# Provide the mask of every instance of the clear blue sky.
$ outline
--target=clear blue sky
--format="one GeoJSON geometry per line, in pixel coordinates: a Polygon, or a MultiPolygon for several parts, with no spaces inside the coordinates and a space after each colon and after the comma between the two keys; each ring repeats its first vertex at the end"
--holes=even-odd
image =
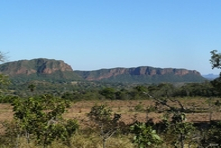
{"type": "Polygon", "coordinates": [[[191,70],[196,70],[203,74],[213,73],[218,74],[220,70],[212,70],[209,62],[210,56],[210,51],[215,49],[221,52],[221,0],[0,0],[0,51],[7,53],[9,61],[38,58],[45,58],[63,60],[70,65],[75,70],[95,70],[103,68],[126,67],[149,66],[164,68],[183,68],[191,70]]]}

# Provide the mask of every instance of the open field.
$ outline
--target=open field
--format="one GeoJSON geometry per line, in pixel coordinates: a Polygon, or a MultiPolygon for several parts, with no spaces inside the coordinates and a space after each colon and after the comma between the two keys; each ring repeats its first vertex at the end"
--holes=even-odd
{"type": "MultiPolygon", "coordinates": [[[[94,105],[99,105],[103,104],[106,105],[111,108],[114,113],[122,114],[121,115],[121,121],[125,122],[125,123],[129,124],[135,121],[136,120],[143,122],[147,121],[147,116],[148,114],[148,118],[152,118],[154,122],[158,122],[161,118],[163,114],[164,113],[150,112],[146,111],[149,107],[154,107],[156,101],[152,100],[126,100],[124,101],[116,100],[110,101],[112,100],[94,100],[92,101],[80,101],[75,103],[71,103],[71,106],[64,115],[64,117],[68,119],[70,118],[74,118],[78,120],[81,125],[87,124],[88,120],[87,115],[87,113],[89,113],[91,109],[94,105]]],[[[211,115],[212,120],[221,120],[221,116],[220,107],[214,106],[209,105],[209,99],[205,98],[183,98],[178,100],[183,104],[183,106],[189,109],[194,110],[199,109],[203,109],[206,111],[200,112],[191,113],[187,113],[187,120],[191,122],[209,121],[210,117],[210,113],[211,115]]],[[[0,121],[11,120],[12,120],[13,116],[12,106],[9,104],[0,104],[0,121]]],[[[169,102],[169,105],[179,107],[179,105],[175,102],[169,102]]],[[[218,98],[214,99],[212,99],[211,104],[215,102],[218,98]]]]}
{"type": "MultiPolygon", "coordinates": [[[[94,105],[99,105],[103,104],[106,105],[111,108],[114,113],[122,114],[121,115],[121,120],[125,122],[126,123],[131,123],[135,120],[145,122],[147,117],[147,113],[146,109],[150,107],[154,107],[156,101],[152,100],[126,100],[124,101],[116,100],[110,101],[112,100],[95,100],[93,101],[80,101],[75,103],[71,103],[71,107],[68,110],[64,115],[65,118],[74,118],[78,119],[80,123],[87,121],[87,113],[89,113],[91,109],[94,105]]],[[[198,108],[201,109],[205,109],[205,112],[192,113],[188,113],[187,116],[188,121],[198,122],[199,121],[208,121],[210,113],[212,112],[212,120],[221,120],[220,111],[219,113],[220,108],[215,106],[211,106],[211,109],[209,109],[209,102],[207,98],[182,98],[184,99],[179,99],[183,106],[189,109],[193,110],[198,108]]],[[[9,105],[11,104],[0,104],[0,121],[8,120],[12,120],[13,116],[12,106],[9,105]]],[[[162,116],[163,113],[149,112],[148,113],[148,117],[151,118],[156,122],[160,120],[162,116]]],[[[175,102],[169,102],[169,105],[179,107],[177,103],[175,102]]],[[[212,99],[211,104],[218,100],[217,97],[216,99],[212,99]]]]}
{"type": "MultiPolygon", "coordinates": [[[[148,118],[152,118],[154,122],[158,122],[161,118],[163,115],[163,113],[150,112],[144,111],[151,106],[153,107],[155,105],[155,101],[153,100],[131,100],[123,101],[115,100],[113,101],[85,101],[77,102],[74,104],[72,106],[65,115],[66,118],[76,118],[81,123],[83,123],[88,120],[86,114],[90,112],[90,110],[95,104],[100,105],[100,104],[104,104],[110,107],[114,113],[122,114],[121,115],[121,121],[125,122],[125,123],[129,124],[136,120],[143,122],[147,121],[147,116],[148,114],[148,118]],[[137,110],[136,107],[140,107],[140,110],[137,110]]],[[[208,109],[208,110],[204,112],[194,113],[187,113],[187,117],[188,121],[192,122],[209,121],[211,113],[212,120],[221,120],[221,112],[219,112],[219,108],[215,107],[211,107],[209,110],[209,106],[208,99],[196,98],[185,98],[187,99],[182,99],[180,100],[183,105],[187,108],[192,109],[198,109],[196,108],[203,109],[208,109]]],[[[175,106],[180,107],[175,102],[168,103],[172,106],[175,106]]],[[[213,102],[216,100],[218,99],[214,99],[213,102]]]]}

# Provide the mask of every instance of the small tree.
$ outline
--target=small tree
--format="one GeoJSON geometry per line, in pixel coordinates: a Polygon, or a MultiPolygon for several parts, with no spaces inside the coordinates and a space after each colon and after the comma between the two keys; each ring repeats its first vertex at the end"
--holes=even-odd
{"type": "MultiPolygon", "coordinates": [[[[221,144],[220,140],[221,142],[221,131],[220,133],[221,128],[221,124],[220,120],[219,122],[213,122],[213,125],[211,121],[210,120],[211,127],[208,133],[208,141],[211,142],[215,142],[215,143],[220,145],[221,144]]],[[[209,53],[211,53],[211,57],[210,61],[212,68],[212,69],[217,68],[217,69],[221,69],[221,53],[217,53],[219,52],[216,50],[214,50],[209,53]]],[[[220,96],[221,94],[221,71],[219,77],[212,81],[211,82],[212,84],[218,92],[220,96]]],[[[220,104],[218,100],[215,104],[215,105],[220,106],[220,104]]]]}
{"type": "Polygon", "coordinates": [[[114,116],[112,119],[112,110],[106,106],[104,105],[99,105],[101,106],[96,105],[92,107],[90,113],[89,112],[88,116],[97,126],[100,130],[100,134],[102,138],[103,146],[103,148],[107,147],[106,146],[106,142],[108,138],[115,134],[118,128],[118,122],[121,116],[120,114],[114,114],[114,116]]]}
{"type": "Polygon", "coordinates": [[[209,53],[211,53],[211,57],[210,62],[212,66],[212,69],[216,68],[221,69],[221,53],[216,53],[219,51],[216,50],[214,50],[209,53]]]}
{"type": "MultiPolygon", "coordinates": [[[[209,53],[211,53],[211,57],[210,61],[212,68],[212,69],[217,68],[217,69],[221,69],[221,53],[217,53],[218,51],[216,50],[214,50],[209,53]]],[[[212,81],[211,82],[211,83],[218,92],[220,96],[221,94],[221,72],[219,77],[212,81]]]]}
{"type": "Polygon", "coordinates": [[[179,144],[181,148],[184,148],[185,140],[190,139],[191,139],[192,134],[195,130],[195,129],[192,123],[186,122],[186,117],[185,113],[190,111],[187,109],[186,109],[180,101],[176,99],[172,99],[166,98],[168,99],[162,99],[156,98],[147,93],[146,93],[149,97],[153,98],[156,102],[156,108],[160,105],[161,105],[168,108],[165,113],[164,116],[163,122],[166,126],[165,131],[167,134],[172,135],[172,145],[176,148],[180,147],[179,146],[179,144]],[[168,101],[175,102],[177,103],[179,107],[171,106],[169,103],[168,105],[168,101]]]}
{"type": "Polygon", "coordinates": [[[174,112],[171,119],[172,120],[166,123],[170,123],[168,124],[167,129],[168,134],[175,135],[173,136],[172,145],[176,148],[181,147],[179,148],[184,148],[185,142],[185,140],[190,139],[191,139],[192,134],[195,130],[195,129],[192,123],[186,122],[186,117],[185,113],[179,112],[174,112]]]}

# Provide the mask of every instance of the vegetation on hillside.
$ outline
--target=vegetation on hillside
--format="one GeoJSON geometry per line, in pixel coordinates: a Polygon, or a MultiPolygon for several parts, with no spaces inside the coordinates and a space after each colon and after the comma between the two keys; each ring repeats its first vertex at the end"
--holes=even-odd
{"type": "Polygon", "coordinates": [[[81,80],[88,81],[95,81],[113,83],[147,83],[149,84],[154,83],[167,82],[172,83],[185,82],[202,82],[206,79],[200,75],[200,73],[194,70],[179,69],[165,68],[165,69],[146,66],[133,68],[121,68],[103,69],[91,71],[73,71],[71,67],[67,64],[60,60],[48,59],[38,58],[40,59],[27,60],[23,60],[5,63],[0,65],[0,70],[2,74],[8,75],[13,83],[24,83],[36,80],[41,81],[62,83],[63,82],[69,82],[81,80]]]}

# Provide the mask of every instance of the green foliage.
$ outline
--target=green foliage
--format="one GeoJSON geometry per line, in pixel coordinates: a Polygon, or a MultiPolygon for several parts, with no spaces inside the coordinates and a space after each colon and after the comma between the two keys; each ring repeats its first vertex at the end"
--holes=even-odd
{"type": "Polygon", "coordinates": [[[183,96],[205,96],[203,97],[217,96],[217,93],[215,89],[211,84],[212,83],[205,81],[207,82],[201,83],[188,83],[184,85],[178,90],[176,91],[176,95],[183,96]]]}
{"type": "Polygon", "coordinates": [[[145,94],[143,93],[147,91],[147,87],[143,85],[138,85],[134,87],[133,87],[131,91],[129,92],[130,96],[131,99],[136,100],[146,99],[147,98],[145,94]]]}
{"type": "Polygon", "coordinates": [[[10,86],[10,82],[9,77],[3,74],[0,74],[0,94],[6,94],[8,92],[7,87],[9,84],[10,86]]]}
{"type": "Polygon", "coordinates": [[[211,57],[210,62],[212,66],[212,69],[216,68],[221,69],[221,54],[216,52],[219,52],[216,50],[214,50],[209,53],[211,53],[211,57]]]}
{"type": "Polygon", "coordinates": [[[137,144],[139,148],[149,148],[147,147],[153,148],[153,147],[162,143],[162,139],[157,135],[156,130],[152,129],[152,127],[150,126],[148,126],[144,123],[136,123],[130,127],[131,132],[136,135],[134,136],[133,141],[133,142],[137,144]]]}
{"type": "Polygon", "coordinates": [[[145,86],[141,85],[138,85],[135,87],[134,88],[137,92],[142,93],[147,91],[147,88],[145,86]]]}
{"type": "Polygon", "coordinates": [[[18,96],[8,95],[4,95],[0,96],[0,103],[11,103],[18,98],[20,98],[18,96]]]}
{"type": "MultiPolygon", "coordinates": [[[[101,148],[103,144],[99,134],[93,132],[89,132],[87,131],[81,132],[79,131],[71,137],[70,141],[70,145],[67,145],[65,144],[59,140],[54,141],[51,145],[47,146],[47,148],[101,148]]],[[[36,144],[32,141],[28,144],[24,138],[22,137],[21,136],[19,144],[18,146],[14,145],[14,143],[16,139],[14,139],[10,137],[6,137],[1,135],[0,138],[0,147],[3,148],[42,148],[42,146],[40,145],[34,145],[36,144]]],[[[108,148],[134,148],[134,144],[130,141],[130,137],[129,137],[126,135],[121,135],[117,136],[114,136],[109,138],[107,142],[107,144],[108,148]]]]}
{"type": "Polygon", "coordinates": [[[88,117],[96,124],[98,129],[100,130],[100,134],[102,138],[103,144],[103,148],[107,147],[106,146],[106,140],[112,136],[117,131],[119,127],[118,122],[121,116],[120,114],[114,114],[114,116],[112,119],[112,110],[108,107],[104,105],[99,105],[101,106],[96,105],[92,107],[90,113],[88,113],[88,117]]]}
{"type": "MultiPolygon", "coordinates": [[[[216,50],[214,50],[209,53],[211,53],[211,57],[210,62],[212,66],[212,69],[217,68],[217,69],[221,69],[221,53],[217,53],[218,51],[216,50]]],[[[220,76],[216,79],[211,82],[211,83],[216,89],[219,93],[221,96],[221,74],[220,72],[220,76]]]]}
{"type": "Polygon", "coordinates": [[[172,144],[176,147],[174,148],[178,148],[179,146],[179,144],[181,148],[184,148],[185,140],[186,140],[191,137],[195,130],[195,128],[192,123],[186,122],[185,123],[186,118],[186,114],[177,112],[173,114],[171,122],[169,122],[167,129],[169,133],[174,135],[174,140],[173,138],[172,144]]]}
{"type": "Polygon", "coordinates": [[[0,147],[4,147],[4,146],[6,147],[7,145],[7,148],[10,147],[18,147],[19,143],[17,140],[19,136],[18,137],[18,133],[20,133],[20,129],[17,127],[17,123],[14,121],[3,121],[5,122],[1,122],[0,125],[2,128],[3,126],[3,130],[5,128],[4,134],[1,133],[0,136],[0,147]]]}
{"type": "Polygon", "coordinates": [[[92,121],[94,121],[98,123],[99,124],[101,124],[107,122],[111,120],[112,110],[106,106],[104,105],[99,105],[101,106],[96,105],[92,107],[90,113],[88,115],[92,121]]]}
{"type": "Polygon", "coordinates": [[[78,123],[74,120],[70,120],[66,121],[62,118],[62,114],[64,113],[66,108],[69,107],[69,103],[58,98],[54,97],[50,95],[46,95],[36,98],[30,97],[32,98],[24,99],[18,98],[12,103],[14,114],[14,118],[17,123],[20,132],[17,133],[18,135],[23,134],[25,134],[28,144],[30,141],[30,139],[35,139],[36,143],[39,144],[43,145],[44,147],[51,144],[54,140],[59,139],[60,139],[67,142],[70,137],[74,131],[75,132],[78,128],[78,123]]]}
{"type": "Polygon", "coordinates": [[[221,122],[220,121],[218,122],[213,123],[210,129],[209,128],[208,136],[207,134],[208,140],[207,138],[208,143],[215,143],[219,145],[221,145],[221,122]]]}
{"type": "MultiPolygon", "coordinates": [[[[7,94],[14,95],[21,97],[26,97],[34,95],[32,91],[27,91],[27,87],[29,90],[34,90],[34,94],[39,94],[37,95],[46,94],[52,94],[63,98],[71,101],[82,100],[82,99],[87,100],[96,100],[104,98],[106,99],[129,100],[135,100],[148,99],[149,97],[142,92],[147,92],[152,95],[156,97],[174,97],[179,96],[183,97],[188,96],[201,96],[206,97],[213,96],[217,96],[218,92],[210,82],[198,83],[191,83],[176,85],[170,83],[150,84],[141,85],[133,84],[104,83],[98,82],[85,82],[81,81],[65,82],[50,82],[46,81],[34,81],[26,82],[22,83],[13,81],[8,87],[7,94]],[[30,89],[33,83],[35,87],[30,89]]],[[[221,87],[216,87],[217,89],[221,87]]]]}
{"type": "Polygon", "coordinates": [[[148,88],[149,91],[153,96],[158,97],[170,97],[174,95],[175,90],[175,86],[173,84],[169,83],[161,83],[157,85],[150,85],[148,88]]]}
{"type": "Polygon", "coordinates": [[[102,90],[100,92],[101,95],[105,96],[106,99],[115,99],[115,89],[113,88],[107,88],[109,87],[105,88],[102,90]]]}
{"type": "Polygon", "coordinates": [[[164,132],[166,133],[165,137],[165,141],[167,141],[176,148],[184,148],[185,142],[186,140],[190,140],[193,134],[194,134],[195,128],[192,123],[188,122],[186,122],[186,116],[185,112],[187,112],[186,108],[185,108],[179,100],[171,100],[170,98],[170,101],[175,102],[180,106],[178,107],[176,107],[169,105],[167,100],[161,101],[163,100],[157,99],[156,98],[154,99],[158,102],[157,103],[169,108],[164,114],[162,122],[162,123],[164,127],[163,133],[164,132]]]}
{"type": "Polygon", "coordinates": [[[115,92],[115,98],[118,100],[126,100],[130,99],[129,96],[129,91],[124,88],[122,89],[118,90],[120,91],[115,92]]]}
{"type": "Polygon", "coordinates": [[[10,84],[9,77],[5,75],[1,74],[0,75],[0,85],[1,87],[6,85],[10,84]]]}

